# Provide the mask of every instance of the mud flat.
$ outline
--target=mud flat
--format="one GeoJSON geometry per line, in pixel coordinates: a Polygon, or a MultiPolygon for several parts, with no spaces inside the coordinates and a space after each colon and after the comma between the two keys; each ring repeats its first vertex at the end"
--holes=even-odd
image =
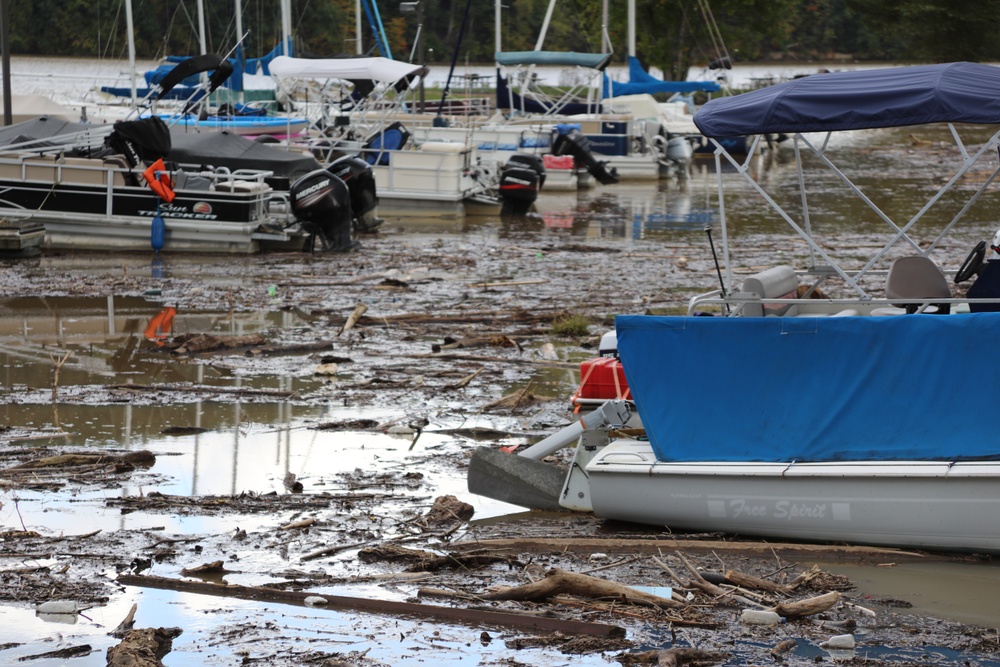
{"type": "MultiPolygon", "coordinates": [[[[578,214],[572,231],[547,228],[541,219],[414,232],[391,223],[354,255],[170,258],[58,255],[0,265],[4,381],[0,457],[0,662],[104,665],[112,648],[117,664],[402,665],[409,664],[551,665],[660,664],[734,665],[839,661],[871,665],[997,665],[997,630],[909,612],[906,600],[870,594],[818,563],[846,562],[888,569],[926,560],[989,566],[989,559],[848,546],[762,543],[721,535],[690,535],[601,521],[587,515],[528,513],[470,496],[461,488],[470,451],[479,444],[523,445],[572,419],[567,407],[581,360],[589,357],[616,312],[679,312],[691,295],[710,289],[714,268],[703,231],[683,230],[648,238],[602,232],[601,220],[622,218],[613,201],[578,214]],[[580,336],[553,329],[571,315],[589,324],[580,336]],[[62,602],[56,615],[37,607],[45,602],[62,602]]],[[[744,238],[743,252],[765,265],[776,251],[793,259],[794,245],[764,234],[744,238]]],[[[837,243],[867,244],[865,236],[845,234],[837,243]]],[[[956,266],[967,249],[953,248],[956,266]]]]}

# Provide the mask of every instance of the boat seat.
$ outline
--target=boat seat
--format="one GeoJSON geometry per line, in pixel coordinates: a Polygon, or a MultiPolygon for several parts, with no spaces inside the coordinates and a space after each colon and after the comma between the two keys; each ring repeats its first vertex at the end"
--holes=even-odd
{"type": "MultiPolygon", "coordinates": [[[[952,298],[951,289],[944,274],[934,261],[924,255],[918,255],[898,258],[892,262],[886,280],[885,295],[888,300],[905,300],[916,299],[922,301],[935,298],[952,298]]],[[[873,309],[872,315],[881,316],[921,312],[926,313],[949,314],[951,304],[934,304],[924,307],[922,303],[902,303],[889,307],[873,309]]]]}
{"type": "Polygon", "coordinates": [[[24,159],[24,176],[25,180],[37,180],[41,181],[54,182],[56,175],[57,158],[53,155],[39,155],[24,159]]]}
{"type": "Polygon", "coordinates": [[[468,145],[462,142],[455,142],[437,141],[435,142],[425,142],[419,146],[420,150],[427,152],[442,153],[461,153],[469,150],[468,145]]]}
{"type": "Polygon", "coordinates": [[[113,181],[113,186],[138,185],[138,180],[131,171],[128,163],[124,156],[120,155],[109,155],[103,158],[103,164],[107,167],[114,168],[113,181]],[[119,169],[124,171],[118,171],[119,169]]]}
{"type": "MultiPolygon", "coordinates": [[[[799,283],[797,275],[791,266],[783,265],[771,268],[748,277],[743,281],[740,292],[747,295],[754,295],[758,298],[765,299],[771,299],[787,297],[795,293],[799,283]]],[[[792,305],[782,306],[775,304],[748,303],[743,305],[742,315],[749,317],[784,315],[792,305]]]]}
{"type": "Polygon", "coordinates": [[[13,153],[5,153],[0,155],[0,178],[14,179],[21,180],[23,177],[23,170],[21,161],[24,155],[13,153]]]}
{"type": "Polygon", "coordinates": [[[60,181],[67,183],[101,185],[106,184],[108,171],[101,160],[97,159],[70,157],[65,157],[60,170],[60,181]]]}
{"type": "Polygon", "coordinates": [[[242,180],[237,179],[235,180],[223,180],[217,181],[214,185],[214,190],[220,192],[246,193],[251,192],[264,192],[269,186],[263,182],[242,180]]]}

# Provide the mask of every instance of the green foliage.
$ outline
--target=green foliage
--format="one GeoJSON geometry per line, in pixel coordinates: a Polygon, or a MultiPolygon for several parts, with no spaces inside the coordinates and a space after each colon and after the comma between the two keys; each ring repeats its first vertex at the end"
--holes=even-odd
{"type": "Polygon", "coordinates": [[[564,314],[554,319],[552,326],[552,333],[559,336],[580,337],[589,335],[589,320],[584,316],[573,314],[564,314]]]}
{"type": "MultiPolygon", "coordinates": [[[[1000,60],[1000,41],[995,36],[1000,25],[1000,4],[967,0],[713,0],[707,4],[724,43],[713,37],[702,4],[694,0],[636,0],[636,51],[642,63],[662,69],[670,78],[683,78],[691,66],[705,65],[727,51],[736,62],[775,58],[824,60],[837,56],[861,59],[909,61],[1000,60]]],[[[119,58],[127,55],[124,0],[10,0],[11,49],[14,54],[67,55],[119,58]]],[[[483,0],[421,0],[416,11],[402,12],[399,0],[378,6],[395,59],[408,59],[421,23],[424,56],[429,63],[491,63],[497,47],[494,28],[495,3],[483,0]],[[471,11],[458,52],[454,54],[467,5],[471,11]]],[[[604,0],[558,0],[542,49],[593,52],[607,49],[601,36],[606,28],[617,62],[624,62],[628,47],[626,2],[609,3],[608,26],[602,26],[604,0]]],[[[197,0],[133,0],[137,55],[143,59],[198,52],[197,0]]],[[[355,0],[292,0],[292,22],[299,55],[322,57],[356,53],[355,0]]],[[[501,15],[501,48],[507,51],[532,50],[537,42],[550,0],[504,0],[501,15]]],[[[276,0],[241,0],[244,29],[251,31],[245,49],[252,58],[268,52],[281,38],[280,3],[276,0]]],[[[225,55],[236,43],[233,0],[204,1],[208,50],[225,55]]],[[[363,53],[371,52],[375,42],[366,18],[361,39],[363,53]]]]}

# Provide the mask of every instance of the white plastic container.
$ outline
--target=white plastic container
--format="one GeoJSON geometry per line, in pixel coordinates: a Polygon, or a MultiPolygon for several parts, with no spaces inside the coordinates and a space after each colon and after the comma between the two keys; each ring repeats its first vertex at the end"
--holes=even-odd
{"type": "Polygon", "coordinates": [[[850,634],[831,636],[827,641],[821,643],[820,647],[825,649],[844,650],[849,650],[854,649],[856,644],[854,636],[850,634]]]}
{"type": "Polygon", "coordinates": [[[752,625],[758,625],[775,626],[779,624],[782,620],[779,614],[773,611],[750,609],[744,609],[740,618],[741,623],[752,625]]]}

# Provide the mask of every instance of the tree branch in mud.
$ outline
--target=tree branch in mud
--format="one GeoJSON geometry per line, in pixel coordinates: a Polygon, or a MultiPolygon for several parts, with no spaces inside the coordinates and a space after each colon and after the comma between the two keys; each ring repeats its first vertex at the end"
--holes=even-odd
{"type": "Polygon", "coordinates": [[[223,394],[242,396],[260,396],[280,398],[298,398],[297,392],[276,390],[257,390],[242,388],[199,385],[190,385],[186,386],[176,385],[150,385],[128,384],[116,384],[106,386],[110,389],[133,391],[166,392],[181,392],[223,394]]]}
{"type": "Polygon", "coordinates": [[[163,667],[161,659],[171,651],[173,639],[182,633],[181,628],[145,628],[147,629],[130,630],[126,633],[119,644],[108,649],[106,667],[163,667]]]}
{"type": "Polygon", "coordinates": [[[361,317],[367,310],[367,306],[363,303],[358,303],[353,311],[344,324],[338,332],[338,337],[355,326],[361,317]]]}
{"type": "Polygon", "coordinates": [[[516,600],[523,601],[548,599],[560,594],[566,594],[589,598],[612,598],[631,603],[657,607],[678,608],[687,606],[672,599],[646,593],[624,585],[602,579],[554,568],[548,571],[543,579],[521,586],[509,588],[482,596],[486,600],[516,600]]]}
{"type": "Polygon", "coordinates": [[[841,593],[834,591],[826,594],[803,600],[785,603],[781,603],[771,608],[782,617],[792,619],[821,613],[830,609],[840,602],[841,598],[841,593]]]}
{"type": "Polygon", "coordinates": [[[57,404],[58,395],[59,377],[61,369],[71,355],[71,351],[66,351],[64,355],[57,359],[55,356],[50,353],[50,358],[54,364],[52,386],[52,403],[57,404]]]}
{"type": "Polygon", "coordinates": [[[624,637],[625,631],[621,627],[599,623],[533,616],[521,614],[394,601],[335,595],[305,591],[286,591],[274,588],[242,586],[138,575],[120,575],[117,580],[122,585],[162,589],[249,600],[266,601],[305,606],[307,598],[319,597],[325,602],[319,606],[331,609],[360,611],[385,614],[399,614],[414,617],[445,619],[480,627],[484,625],[498,625],[517,628],[606,637],[624,637]]]}

